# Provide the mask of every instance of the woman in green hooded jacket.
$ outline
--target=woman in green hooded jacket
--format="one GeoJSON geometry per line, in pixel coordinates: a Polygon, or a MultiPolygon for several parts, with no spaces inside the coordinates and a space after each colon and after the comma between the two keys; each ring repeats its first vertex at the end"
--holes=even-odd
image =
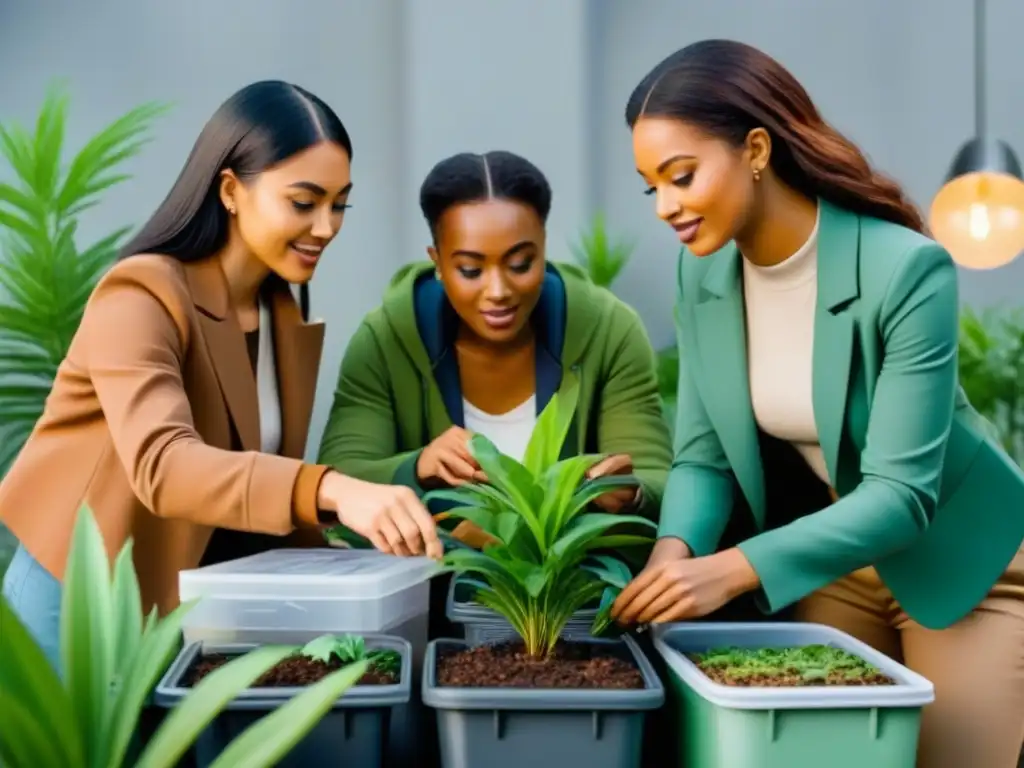
{"type": "MultiPolygon", "coordinates": [[[[510,152],[460,153],[434,166],[421,187],[420,204],[433,238],[428,262],[406,265],[394,277],[381,306],[371,312],[356,330],[342,362],[332,407],[318,460],[360,479],[408,485],[418,492],[473,481],[479,471],[467,448],[470,434],[483,433],[504,453],[521,459],[537,417],[554,393],[574,385],[579,393],[577,417],[564,447],[564,455],[603,454],[589,475],[634,474],[641,480],[639,489],[607,493],[596,503],[606,511],[630,511],[656,520],[671,458],[670,438],[658,391],[655,355],[638,315],[610,292],[593,284],[578,266],[549,263],[545,257],[545,226],[552,194],[544,175],[530,162],[510,152]]],[[[480,530],[464,521],[454,535],[475,546],[483,542],[480,530]]],[[[386,542],[373,542],[378,548],[393,551],[386,542]]]]}

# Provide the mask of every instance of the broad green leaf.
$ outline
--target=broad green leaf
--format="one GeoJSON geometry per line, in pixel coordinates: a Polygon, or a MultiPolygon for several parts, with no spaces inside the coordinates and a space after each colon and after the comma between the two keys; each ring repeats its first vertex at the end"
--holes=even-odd
{"type": "Polygon", "coordinates": [[[632,580],[632,575],[628,567],[618,559],[605,555],[591,555],[588,562],[582,566],[601,578],[606,583],[621,590],[632,580]]]}
{"type": "Polygon", "coordinates": [[[73,533],[63,586],[60,627],[62,670],[74,710],[75,719],[82,729],[87,760],[91,763],[99,758],[104,748],[107,703],[114,664],[113,654],[115,633],[112,605],[109,563],[99,527],[86,507],[79,510],[73,533]]]}
{"type": "MultiPolygon", "coordinates": [[[[0,595],[0,690],[4,691],[0,699],[0,712],[6,706],[18,707],[32,719],[50,746],[64,757],[53,765],[85,765],[85,754],[71,702],[58,676],[49,661],[5,599],[0,595]]],[[[11,735],[19,731],[13,725],[15,714],[8,720],[5,712],[0,721],[6,741],[9,727],[11,735]]],[[[12,767],[19,764],[11,761],[12,767]]]]}
{"type": "Polygon", "coordinates": [[[577,411],[579,393],[577,384],[573,383],[565,386],[558,392],[554,394],[540,414],[524,454],[523,464],[534,477],[539,477],[543,471],[557,462],[577,411]]]}
{"type": "Polygon", "coordinates": [[[204,677],[181,703],[172,710],[148,744],[136,765],[136,768],[173,768],[184,753],[211,721],[242,691],[246,690],[265,672],[284,659],[298,651],[298,647],[284,646],[263,646],[232,660],[204,677]]]}
{"type": "MultiPolygon", "coordinates": [[[[368,669],[368,662],[360,660],[329,675],[273,712],[260,719],[232,741],[217,758],[209,768],[269,768],[277,764],[331,708],[344,692],[358,683],[368,669]]],[[[162,763],[169,768],[173,763],[162,763]]]]}
{"type": "MultiPolygon", "coordinates": [[[[31,710],[15,697],[5,693],[0,698],[0,727],[2,731],[0,742],[0,764],[7,768],[39,768],[43,766],[69,766],[86,764],[67,762],[67,757],[61,749],[62,745],[51,740],[48,733],[38,720],[40,712],[31,710]]],[[[11,663],[5,659],[3,663],[11,663]]]]}
{"type": "Polygon", "coordinates": [[[116,674],[123,678],[133,663],[141,641],[143,624],[141,593],[133,561],[133,543],[130,539],[124,546],[115,561],[113,582],[114,646],[113,654],[116,674]]]}
{"type": "Polygon", "coordinates": [[[338,646],[338,639],[332,635],[326,634],[313,639],[301,648],[301,654],[306,657],[326,663],[329,662],[330,658],[335,652],[338,646]]]}
{"type": "Polygon", "coordinates": [[[582,550],[587,543],[601,535],[610,528],[618,525],[633,524],[658,528],[655,524],[645,518],[634,515],[620,515],[604,513],[590,513],[577,519],[566,528],[565,532],[553,545],[551,550],[554,557],[569,557],[574,550],[582,550]]]}
{"type": "Polygon", "coordinates": [[[105,764],[121,765],[136,728],[143,705],[181,647],[181,629],[185,616],[198,603],[197,599],[183,603],[162,620],[156,618],[155,608],[147,620],[139,650],[114,703],[115,711],[108,734],[108,759],[105,764]]]}

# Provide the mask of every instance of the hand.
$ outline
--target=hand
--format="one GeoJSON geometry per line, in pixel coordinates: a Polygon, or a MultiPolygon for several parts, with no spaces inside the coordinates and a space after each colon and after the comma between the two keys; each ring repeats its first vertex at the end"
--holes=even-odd
{"type": "Polygon", "coordinates": [[[422,450],[416,464],[416,475],[421,484],[431,485],[439,482],[453,487],[472,482],[486,482],[486,477],[469,451],[468,443],[471,433],[461,427],[453,426],[439,436],[422,450]]]}
{"type": "MultiPolygon", "coordinates": [[[[618,513],[624,509],[636,505],[640,497],[640,490],[637,486],[608,492],[597,498],[593,503],[605,511],[611,513],[618,513]]],[[[633,473],[634,469],[631,457],[625,454],[616,454],[602,460],[590,468],[587,473],[587,479],[595,479],[599,477],[618,475],[629,475],[633,473]]]]}
{"type": "Polygon", "coordinates": [[[370,540],[377,549],[383,552],[402,556],[423,555],[439,560],[443,555],[443,546],[437,534],[435,522],[427,510],[410,488],[366,482],[330,471],[321,482],[318,500],[320,508],[335,511],[340,523],[370,540]]]}
{"type": "Polygon", "coordinates": [[[740,550],[733,548],[710,556],[693,558],[664,559],[652,562],[622,591],[614,603],[610,612],[612,619],[623,625],[673,622],[706,616],[740,595],[757,587],[758,581],[756,574],[740,550]]]}

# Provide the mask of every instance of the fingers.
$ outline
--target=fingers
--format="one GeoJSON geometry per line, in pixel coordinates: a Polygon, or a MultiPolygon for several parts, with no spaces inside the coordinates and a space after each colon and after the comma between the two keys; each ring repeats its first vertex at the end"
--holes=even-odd
{"type": "Polygon", "coordinates": [[[460,484],[473,479],[475,474],[478,472],[478,468],[454,451],[440,457],[441,470],[442,474],[446,474],[454,480],[454,482],[450,481],[446,478],[442,478],[451,485],[460,484]]]}
{"type": "Polygon", "coordinates": [[[628,474],[632,472],[633,468],[631,457],[626,454],[615,454],[604,459],[592,467],[588,472],[588,477],[592,479],[598,477],[621,474],[628,474]]]}
{"type": "Polygon", "coordinates": [[[622,625],[637,623],[651,605],[671,590],[673,584],[665,579],[660,571],[658,575],[645,587],[622,609],[616,620],[622,625]]]}
{"type": "Polygon", "coordinates": [[[443,556],[443,546],[438,535],[435,521],[426,508],[411,490],[403,487],[401,497],[402,507],[410,528],[409,535],[415,542],[416,554],[424,554],[437,560],[443,556]],[[411,529],[415,527],[415,533],[411,529]]]}
{"type": "Polygon", "coordinates": [[[410,552],[404,541],[404,538],[396,523],[391,517],[385,515],[380,518],[378,525],[378,531],[387,543],[390,553],[400,556],[408,556],[410,552]]]}
{"type": "Polygon", "coordinates": [[[685,589],[677,582],[671,584],[659,594],[657,594],[637,616],[636,622],[642,624],[648,624],[665,614],[673,611],[677,606],[682,608],[693,602],[689,600],[685,589]]]}
{"type": "Polygon", "coordinates": [[[631,581],[625,587],[614,602],[609,615],[616,621],[626,608],[630,608],[634,599],[658,579],[661,573],[660,567],[653,568],[647,567],[631,581]]]}

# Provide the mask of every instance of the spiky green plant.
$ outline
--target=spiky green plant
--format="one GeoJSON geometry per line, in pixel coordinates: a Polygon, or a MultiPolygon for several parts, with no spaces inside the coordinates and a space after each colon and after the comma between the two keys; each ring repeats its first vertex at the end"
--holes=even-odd
{"type": "Polygon", "coordinates": [[[154,120],[168,108],[152,102],[130,110],[97,133],[66,163],[64,155],[69,98],[63,89],[53,85],[47,92],[32,131],[15,122],[0,124],[0,152],[10,168],[12,183],[0,183],[0,477],[5,473],[41,414],[59,364],[63,361],[95,284],[114,259],[130,227],[121,228],[80,249],[77,242],[78,216],[98,203],[103,192],[130,178],[120,169],[147,144],[154,120]]]}
{"type": "Polygon", "coordinates": [[[397,651],[390,649],[368,649],[364,638],[360,635],[346,634],[340,636],[325,634],[312,640],[302,647],[300,653],[305,657],[328,664],[333,656],[341,663],[346,664],[359,661],[367,661],[370,667],[382,674],[398,675],[401,667],[401,656],[397,651]]]}
{"type": "Polygon", "coordinates": [[[610,288],[628,262],[635,247],[634,243],[626,241],[613,241],[609,233],[604,215],[598,212],[592,219],[589,230],[582,233],[580,242],[571,246],[574,255],[578,263],[587,271],[592,282],[601,287],[610,288]]]}
{"type": "MultiPolygon", "coordinates": [[[[131,763],[138,768],[172,768],[222,708],[275,664],[300,650],[296,647],[262,647],[236,659],[205,677],[168,716],[133,764],[130,755],[140,714],[152,689],[179,649],[182,620],[196,601],[185,603],[161,620],[153,610],[144,620],[130,541],[119,551],[112,573],[103,540],[91,511],[83,507],[77,520],[63,588],[60,644],[63,681],[5,600],[0,600],[0,764],[8,768],[121,768],[131,763]]],[[[273,767],[318,722],[340,696],[364,675],[369,662],[362,660],[338,670],[245,730],[222,753],[210,768],[244,765],[250,768],[273,767]]]]}
{"type": "Polygon", "coordinates": [[[554,396],[540,416],[522,463],[500,453],[486,437],[476,434],[470,440],[470,449],[489,482],[430,492],[427,496],[457,502],[448,515],[473,522],[496,540],[479,551],[463,547],[447,552],[442,569],[461,574],[474,574],[478,602],[505,617],[522,639],[529,654],[540,657],[549,656],[573,613],[601,598],[602,608],[592,630],[597,633],[607,626],[609,603],[631,577],[630,569],[616,557],[599,551],[651,543],[652,537],[626,532],[611,532],[615,528],[657,527],[641,516],[596,512],[589,506],[598,496],[613,490],[637,486],[637,478],[628,475],[586,479],[586,472],[602,457],[587,455],[559,460],[560,452],[575,415],[578,393],[574,387],[554,396]]]}

